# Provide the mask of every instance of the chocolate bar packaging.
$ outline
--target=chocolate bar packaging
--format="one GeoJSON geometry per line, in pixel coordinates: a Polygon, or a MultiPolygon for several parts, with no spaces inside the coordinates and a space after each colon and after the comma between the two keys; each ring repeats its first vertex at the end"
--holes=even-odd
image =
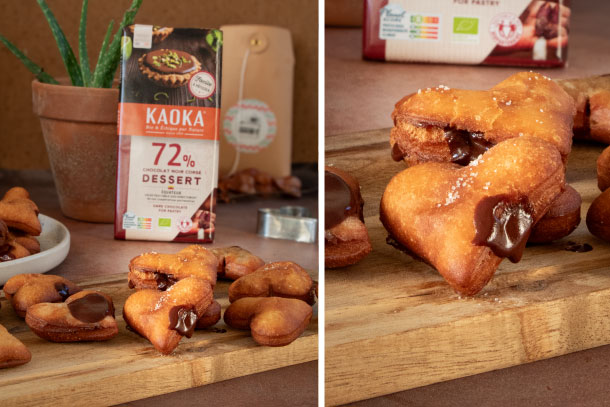
{"type": "Polygon", "coordinates": [[[115,239],[193,242],[212,242],[214,237],[215,209],[214,190],[217,184],[218,170],[218,134],[220,111],[222,32],[214,29],[193,29],[143,25],[136,25],[125,28],[122,40],[122,51],[118,129],[119,140],[118,147],[117,193],[115,216],[115,239]]]}
{"type": "Polygon", "coordinates": [[[365,14],[363,32],[363,58],[381,60],[464,64],[509,65],[539,67],[562,67],[566,63],[569,34],[570,4],[569,0],[544,1],[540,0],[435,0],[428,1],[401,0],[365,0],[365,14]]]}

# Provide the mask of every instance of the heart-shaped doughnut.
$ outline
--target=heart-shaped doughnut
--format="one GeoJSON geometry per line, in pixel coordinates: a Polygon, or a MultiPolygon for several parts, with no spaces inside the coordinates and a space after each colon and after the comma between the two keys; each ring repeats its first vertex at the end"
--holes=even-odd
{"type": "Polygon", "coordinates": [[[130,287],[138,289],[152,289],[165,290],[177,281],[192,276],[208,281],[213,288],[217,281],[218,258],[212,252],[199,245],[191,245],[175,254],[163,254],[152,252],[142,254],[132,259],[129,264],[128,282],[130,287]]]}
{"type": "Polygon", "coordinates": [[[218,277],[221,278],[227,278],[232,280],[236,280],[254,271],[266,263],[260,258],[247,250],[237,246],[233,246],[231,247],[210,249],[210,251],[216,255],[219,260],[218,277]]]}
{"type": "Polygon", "coordinates": [[[528,240],[529,243],[548,243],[562,238],[572,233],[578,226],[581,220],[580,214],[581,210],[582,199],[579,193],[570,185],[566,184],[565,189],[552,204],[544,216],[536,223],[528,240]]]}
{"type": "Polygon", "coordinates": [[[30,254],[35,254],[40,252],[40,244],[38,240],[34,237],[26,234],[22,232],[14,230],[14,233],[9,233],[9,238],[14,240],[18,244],[22,246],[28,250],[30,254]]]}
{"type": "Polygon", "coordinates": [[[221,316],[221,307],[219,303],[214,300],[208,307],[203,314],[197,321],[196,325],[196,329],[203,329],[208,328],[216,324],[220,320],[221,316]]]}
{"type": "Polygon", "coordinates": [[[597,160],[597,174],[598,186],[601,192],[606,190],[610,185],[610,147],[606,147],[599,156],[597,160]]]}
{"type": "Polygon", "coordinates": [[[7,329],[0,324],[0,368],[6,368],[18,366],[26,363],[31,360],[31,353],[21,341],[9,333],[7,329]]]}
{"type": "Polygon", "coordinates": [[[483,91],[452,89],[442,85],[435,88],[420,89],[417,93],[405,97],[396,104],[392,117],[395,125],[391,132],[392,157],[398,161],[402,159],[410,165],[426,162],[452,162],[465,165],[493,146],[505,140],[525,136],[532,136],[549,142],[560,152],[564,165],[571,149],[573,117],[575,112],[574,100],[558,85],[548,77],[532,72],[522,72],[513,75],[488,90],[483,91]]]}
{"type": "MultiPolygon", "coordinates": [[[[20,243],[16,239],[9,231],[5,240],[4,244],[0,245],[0,262],[11,261],[9,260],[19,259],[28,256],[33,253],[26,247],[20,243]]],[[[0,228],[4,224],[0,219],[0,228]]]]}
{"type": "Polygon", "coordinates": [[[285,346],[292,342],[302,334],[307,327],[312,317],[312,307],[302,301],[297,299],[274,297],[249,297],[237,300],[228,307],[224,315],[224,321],[228,326],[238,329],[250,329],[253,338],[257,343],[267,346],[285,346]]]}
{"type": "Polygon", "coordinates": [[[112,299],[107,295],[96,291],[84,290],[70,296],[64,303],[40,303],[30,306],[27,310],[25,321],[34,333],[44,339],[55,342],[100,341],[108,340],[118,334],[118,327],[114,317],[115,311],[112,299]]]}
{"type": "Polygon", "coordinates": [[[31,200],[28,191],[21,187],[13,187],[6,192],[0,203],[0,218],[10,227],[24,232],[30,235],[36,236],[40,235],[42,228],[38,216],[39,210],[36,204],[31,200]]]}
{"type": "Polygon", "coordinates": [[[559,80],[556,82],[575,100],[576,112],[574,119],[574,138],[592,139],[603,143],[610,144],[610,75],[606,74],[605,75],[593,76],[582,78],[559,80]]]}
{"type": "Polygon", "coordinates": [[[296,298],[311,304],[315,302],[313,291],[313,282],[306,270],[294,262],[287,261],[285,262],[276,262],[267,264],[252,273],[241,278],[232,283],[229,288],[229,301],[232,302],[244,297],[273,297],[296,298]]]}
{"type": "Polygon", "coordinates": [[[502,259],[507,256],[513,261],[519,260],[532,227],[545,213],[564,188],[564,168],[561,157],[555,146],[539,138],[525,136],[501,142],[465,167],[450,163],[425,163],[408,168],[392,178],[385,190],[380,204],[380,219],[390,235],[398,244],[436,268],[454,289],[463,294],[472,295],[478,292],[491,278],[502,259]]]}
{"type": "Polygon", "coordinates": [[[364,221],[363,212],[364,202],[361,195],[359,182],[355,177],[348,173],[335,167],[325,166],[325,267],[330,268],[343,267],[357,263],[371,252],[372,248],[367,230],[364,221]]]}
{"type": "Polygon", "coordinates": [[[586,224],[591,234],[603,240],[610,241],[610,188],[608,188],[593,200],[588,210],[586,217],[586,224]]]}
{"type": "Polygon", "coordinates": [[[170,354],[176,347],[183,336],[191,337],[198,319],[202,316],[213,300],[213,290],[209,281],[194,277],[187,277],[180,280],[171,286],[165,291],[160,291],[153,289],[144,289],[136,292],[127,298],[123,310],[124,319],[129,326],[138,333],[149,340],[158,351],[164,354],[170,354]]]}
{"type": "Polygon", "coordinates": [[[18,316],[24,318],[27,310],[29,306],[39,303],[50,303],[63,302],[70,296],[82,290],[76,284],[62,277],[54,275],[36,274],[22,274],[10,278],[5,284],[3,290],[7,299],[9,300],[18,316]]]}

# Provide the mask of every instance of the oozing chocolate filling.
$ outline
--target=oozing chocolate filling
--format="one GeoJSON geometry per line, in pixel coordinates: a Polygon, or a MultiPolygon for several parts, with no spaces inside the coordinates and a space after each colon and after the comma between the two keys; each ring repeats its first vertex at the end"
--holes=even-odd
{"type": "Polygon", "coordinates": [[[172,275],[162,273],[154,272],[154,279],[156,280],[157,284],[157,288],[162,291],[166,290],[178,281],[179,280],[175,279],[172,275]]]}
{"type": "Polygon", "coordinates": [[[190,338],[194,331],[196,324],[198,318],[196,314],[193,309],[185,306],[176,306],[171,309],[169,314],[170,320],[170,324],[169,328],[175,330],[181,335],[190,338]]]}
{"type": "Polygon", "coordinates": [[[100,321],[110,314],[114,317],[114,308],[110,302],[102,295],[95,293],[94,292],[69,303],[68,308],[71,314],[77,319],[86,323],[95,323],[100,321]]]}
{"type": "Polygon", "coordinates": [[[513,198],[503,194],[484,198],[477,204],[475,210],[474,221],[476,233],[472,243],[476,245],[486,245],[499,257],[507,257],[514,263],[518,262],[521,258],[525,245],[530,234],[533,223],[532,208],[527,197],[513,198]]]}
{"type": "MultiPolygon", "coordinates": [[[[467,165],[494,145],[494,144],[484,138],[484,133],[461,130],[451,127],[444,127],[444,139],[447,141],[451,157],[451,161],[460,165],[467,165]]],[[[403,160],[406,155],[397,143],[392,145],[391,154],[393,160],[397,162],[403,160]]],[[[413,125],[417,127],[428,127],[428,124],[414,121],[413,125]]]]}
{"type": "Polygon", "coordinates": [[[452,162],[462,165],[467,165],[472,161],[492,147],[494,144],[485,139],[483,133],[473,132],[448,127],[444,129],[445,133],[444,137],[448,144],[450,151],[452,162]]]}
{"type": "Polygon", "coordinates": [[[54,284],[55,289],[61,297],[63,302],[64,301],[70,296],[69,287],[63,283],[59,282],[58,282],[54,284]]]}
{"type": "Polygon", "coordinates": [[[196,66],[193,59],[193,56],[185,52],[177,50],[172,50],[162,49],[149,52],[145,57],[144,62],[146,66],[153,70],[163,74],[184,74],[195,70],[196,66]]]}
{"type": "Polygon", "coordinates": [[[357,215],[362,221],[362,203],[359,197],[359,191],[352,190],[349,185],[338,175],[325,170],[325,230],[329,229],[337,225],[350,215],[357,215]]]}

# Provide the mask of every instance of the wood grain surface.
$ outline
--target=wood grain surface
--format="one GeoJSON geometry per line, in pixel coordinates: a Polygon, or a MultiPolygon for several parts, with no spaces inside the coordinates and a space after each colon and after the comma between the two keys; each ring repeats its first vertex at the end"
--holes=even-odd
{"type": "MultiPolygon", "coordinates": [[[[133,291],[127,287],[126,273],[89,279],[78,284],[83,288],[96,289],[108,294],[113,298],[120,333],[108,342],[53,343],[43,340],[30,331],[24,321],[18,318],[5,298],[1,297],[0,322],[29,348],[32,354],[32,361],[20,367],[0,370],[0,405],[46,406],[71,405],[105,406],[167,393],[277,368],[316,360],[318,346],[317,323],[317,306],[308,329],[290,345],[276,348],[260,346],[253,341],[248,331],[239,331],[227,327],[222,320],[212,328],[196,331],[191,339],[183,338],[172,355],[164,356],[157,352],[147,340],[128,330],[122,317],[122,310],[125,300],[133,291]]],[[[224,311],[228,305],[228,287],[230,282],[220,280],[215,289],[215,297],[220,303],[224,311]]]]}
{"type": "Polygon", "coordinates": [[[390,158],[389,133],[388,129],[326,138],[326,162],[348,171],[359,179],[365,204],[364,213],[374,251],[361,262],[348,268],[326,271],[326,402],[331,405],[360,400],[439,382],[552,357],[610,343],[610,244],[597,239],[588,232],[584,220],[591,201],[601,192],[597,189],[595,161],[604,146],[576,141],[568,163],[567,180],[583,197],[582,222],[576,231],[564,239],[545,245],[529,245],[520,263],[502,262],[492,281],[475,297],[463,298],[456,294],[435,270],[386,244],[386,233],[378,218],[378,209],[381,196],[390,178],[405,167],[390,158]],[[586,253],[564,251],[567,241],[592,244],[593,250],[586,253]]]}

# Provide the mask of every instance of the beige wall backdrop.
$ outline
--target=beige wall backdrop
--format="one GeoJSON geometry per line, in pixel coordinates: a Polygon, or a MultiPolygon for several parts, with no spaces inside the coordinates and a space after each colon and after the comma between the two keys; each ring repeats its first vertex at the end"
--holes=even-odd
{"type": "MultiPolygon", "coordinates": [[[[179,27],[192,27],[213,28],[225,24],[264,24],[281,26],[291,30],[296,61],[295,74],[293,133],[293,162],[313,162],[317,160],[318,36],[318,0],[145,0],[136,18],[137,23],[165,25],[179,27]]],[[[32,113],[31,96],[31,82],[33,75],[0,43],[0,169],[49,168],[44,142],[37,117],[32,113]]],[[[10,1],[2,0],[0,4],[0,32],[16,44],[32,59],[55,77],[67,76],[48,25],[35,0],[10,1]]],[[[132,0],[89,0],[88,50],[93,67],[107,26],[111,18],[117,25],[132,0]]],[[[47,0],[73,48],[77,52],[77,35],[81,6],[81,0],[47,0]]]]}

